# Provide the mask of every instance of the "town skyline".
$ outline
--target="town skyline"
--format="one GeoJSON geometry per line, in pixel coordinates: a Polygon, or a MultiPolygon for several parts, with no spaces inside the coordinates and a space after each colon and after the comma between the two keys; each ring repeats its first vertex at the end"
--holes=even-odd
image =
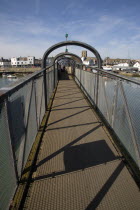
{"type": "MultiPolygon", "coordinates": [[[[0,22],[1,26],[0,41],[0,47],[1,45],[0,54],[4,57],[16,57],[19,55],[23,56],[32,55],[41,58],[46,50],[51,46],[57,43],[65,40],[65,33],[69,34],[68,40],[75,40],[85,42],[91,45],[97,49],[101,55],[102,58],[108,57],[117,58],[125,58],[129,57],[132,59],[140,59],[140,27],[139,20],[140,16],[139,12],[140,4],[139,0],[135,0],[135,4],[129,0],[118,1],[108,0],[74,0],[70,1],[66,0],[60,0],[59,2],[56,0],[47,1],[43,0],[32,0],[21,2],[17,1],[1,0],[1,6],[3,9],[0,13],[0,22]]],[[[69,47],[69,51],[70,51],[79,55],[82,48],[74,47],[69,47]]],[[[64,48],[60,48],[58,52],[64,51],[64,48]]],[[[90,53],[89,56],[93,56],[90,53]]]]}

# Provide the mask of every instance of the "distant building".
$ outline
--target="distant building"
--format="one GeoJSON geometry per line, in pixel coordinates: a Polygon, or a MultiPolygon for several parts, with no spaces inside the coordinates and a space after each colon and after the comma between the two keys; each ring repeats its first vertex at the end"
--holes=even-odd
{"type": "Polygon", "coordinates": [[[11,61],[7,59],[4,59],[2,56],[0,59],[0,67],[3,68],[7,67],[11,67],[11,61]]]}
{"type": "Polygon", "coordinates": [[[114,71],[115,70],[123,70],[129,67],[129,64],[127,63],[120,63],[116,65],[115,65],[112,67],[114,71]]]}
{"type": "Polygon", "coordinates": [[[135,60],[127,59],[123,59],[117,58],[113,59],[109,57],[106,57],[103,62],[103,65],[116,65],[122,63],[128,63],[131,67],[135,62],[135,60]]]}
{"type": "Polygon", "coordinates": [[[140,62],[137,62],[132,66],[138,68],[138,71],[140,71],[140,62]]]}
{"type": "Polygon", "coordinates": [[[33,56],[30,56],[26,57],[15,57],[11,58],[11,65],[17,67],[32,66],[34,66],[35,62],[35,57],[33,56]]]}
{"type": "Polygon", "coordinates": [[[112,66],[113,71],[119,70],[120,71],[124,71],[128,73],[131,72],[137,72],[138,70],[138,68],[133,66],[133,67],[127,63],[123,63],[116,65],[112,66]]]}
{"type": "Polygon", "coordinates": [[[83,63],[83,64],[92,66],[97,64],[97,58],[93,57],[87,57],[87,51],[82,51],[82,55],[81,59],[83,63]]]}
{"type": "Polygon", "coordinates": [[[82,57],[85,57],[86,59],[87,55],[87,51],[82,51],[82,57]]]}
{"type": "Polygon", "coordinates": [[[40,57],[39,59],[35,59],[35,61],[34,65],[37,67],[41,67],[42,61],[42,59],[40,57]]]}

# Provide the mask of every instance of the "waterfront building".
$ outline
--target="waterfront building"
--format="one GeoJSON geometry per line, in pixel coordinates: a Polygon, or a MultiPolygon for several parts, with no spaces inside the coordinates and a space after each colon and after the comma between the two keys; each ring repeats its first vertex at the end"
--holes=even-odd
{"type": "Polygon", "coordinates": [[[83,63],[83,64],[91,66],[93,66],[97,64],[97,59],[94,57],[88,57],[87,55],[87,51],[82,51],[82,54],[81,59],[83,63]]]}
{"type": "Polygon", "coordinates": [[[137,62],[132,66],[138,68],[138,71],[140,71],[140,62],[137,62]]]}
{"type": "Polygon", "coordinates": [[[138,71],[138,70],[137,66],[133,66],[133,67],[127,63],[120,63],[120,64],[112,66],[113,71],[119,70],[120,71],[124,71],[128,73],[132,73],[133,71],[133,73],[138,71]]]}
{"type": "Polygon", "coordinates": [[[124,59],[116,58],[113,59],[109,57],[106,57],[103,61],[103,65],[117,65],[121,63],[128,63],[131,67],[135,62],[135,60],[128,59],[124,59]]]}
{"type": "Polygon", "coordinates": [[[7,67],[11,67],[11,61],[7,59],[4,59],[2,56],[0,59],[0,67],[3,68],[7,67]]]}
{"type": "Polygon", "coordinates": [[[42,61],[42,59],[40,57],[39,59],[35,59],[35,64],[33,64],[37,67],[41,67],[42,61]]]}
{"type": "Polygon", "coordinates": [[[16,67],[32,66],[34,66],[35,62],[35,57],[33,56],[30,56],[26,57],[15,57],[11,58],[11,66],[16,67]]]}
{"type": "Polygon", "coordinates": [[[114,71],[115,70],[123,70],[129,67],[129,64],[127,63],[120,63],[116,65],[115,65],[112,67],[114,71]]]}

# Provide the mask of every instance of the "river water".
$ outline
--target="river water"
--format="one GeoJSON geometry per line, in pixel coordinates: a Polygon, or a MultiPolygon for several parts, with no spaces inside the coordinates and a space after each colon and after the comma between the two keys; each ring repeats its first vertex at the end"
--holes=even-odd
{"type": "Polygon", "coordinates": [[[10,86],[15,84],[13,83],[17,83],[15,82],[19,81],[20,78],[15,78],[17,79],[13,78],[1,77],[0,78],[0,89],[3,88],[9,87],[10,86]]]}
{"type": "Polygon", "coordinates": [[[7,89],[8,87],[12,87],[19,83],[20,82],[21,82],[24,77],[23,75],[17,76],[17,78],[8,78],[5,76],[6,77],[2,77],[0,74],[0,90],[3,89],[7,89]]]}

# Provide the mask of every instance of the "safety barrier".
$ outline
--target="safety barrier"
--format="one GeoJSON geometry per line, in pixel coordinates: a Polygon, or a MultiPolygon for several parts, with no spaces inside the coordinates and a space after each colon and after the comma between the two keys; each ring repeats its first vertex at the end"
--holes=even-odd
{"type": "Polygon", "coordinates": [[[45,69],[33,74],[29,77],[25,78],[21,83],[10,89],[4,93],[0,95],[0,159],[0,209],[4,210],[8,208],[11,200],[15,192],[18,182],[20,178],[36,136],[51,96],[53,91],[57,84],[57,70],[53,64],[45,69]]]}
{"type": "MultiPolygon", "coordinates": [[[[97,107],[106,120],[109,125],[113,130],[118,137],[125,148],[129,154],[139,167],[140,169],[140,131],[139,127],[140,123],[140,82],[129,79],[122,76],[118,75],[105,71],[101,69],[91,67],[90,70],[92,71],[86,71],[82,69],[79,65],[75,70],[75,80],[76,82],[87,97],[94,106],[97,107]]],[[[86,67],[83,68],[86,69],[86,67]]]]}

